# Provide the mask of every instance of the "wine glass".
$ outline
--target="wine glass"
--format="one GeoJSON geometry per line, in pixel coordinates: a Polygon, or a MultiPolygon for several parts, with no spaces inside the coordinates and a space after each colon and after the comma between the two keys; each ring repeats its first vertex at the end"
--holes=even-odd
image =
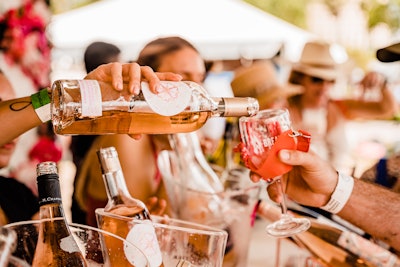
{"type": "Polygon", "coordinates": [[[295,218],[287,213],[285,190],[281,182],[281,176],[291,170],[292,166],[283,163],[278,159],[277,154],[281,149],[296,149],[306,151],[311,137],[302,131],[297,132],[291,129],[291,123],[288,110],[284,109],[267,109],[261,111],[256,115],[252,117],[241,117],[239,120],[239,125],[241,140],[239,147],[242,157],[247,167],[258,174],[269,183],[275,182],[279,183],[282,193],[281,209],[282,213],[280,220],[274,222],[266,227],[267,234],[277,237],[285,237],[300,233],[306,230],[310,227],[310,220],[303,218],[295,218]]]}

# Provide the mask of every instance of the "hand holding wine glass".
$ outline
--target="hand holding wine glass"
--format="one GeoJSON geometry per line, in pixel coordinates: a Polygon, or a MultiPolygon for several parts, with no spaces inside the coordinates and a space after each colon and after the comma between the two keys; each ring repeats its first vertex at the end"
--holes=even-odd
{"type": "MultiPolygon", "coordinates": [[[[259,175],[265,180],[269,182],[277,182],[281,185],[282,195],[285,196],[285,191],[280,180],[280,177],[291,170],[292,166],[282,163],[279,159],[277,153],[282,149],[296,149],[304,151],[308,151],[310,140],[310,135],[303,131],[295,131],[291,129],[291,123],[288,110],[284,109],[267,109],[259,112],[256,116],[240,118],[239,123],[241,138],[241,143],[239,147],[243,159],[247,167],[259,175]]],[[[302,232],[308,229],[310,225],[309,220],[305,219],[294,218],[287,213],[286,200],[284,196],[281,203],[282,214],[281,219],[267,226],[266,230],[270,235],[278,237],[285,237],[302,232]]]]}

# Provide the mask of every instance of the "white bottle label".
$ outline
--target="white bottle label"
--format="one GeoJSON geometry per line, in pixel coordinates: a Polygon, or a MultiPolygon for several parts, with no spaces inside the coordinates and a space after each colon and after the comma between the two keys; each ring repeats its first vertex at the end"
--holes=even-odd
{"type": "MultiPolygon", "coordinates": [[[[150,267],[159,267],[162,263],[162,257],[161,252],[155,231],[154,227],[150,221],[147,220],[142,223],[133,224],[126,238],[127,241],[141,249],[147,258],[149,262],[150,267]]],[[[124,248],[125,255],[130,263],[136,266],[145,266],[140,261],[140,257],[139,253],[135,250],[129,250],[129,245],[125,245],[124,248]],[[143,265],[137,265],[141,263],[143,265]]]]}
{"type": "Polygon", "coordinates": [[[163,91],[155,94],[150,91],[148,83],[142,82],[141,87],[142,92],[148,104],[153,111],[161,115],[168,116],[172,116],[182,112],[189,104],[191,100],[192,91],[190,87],[186,84],[182,82],[174,82],[162,81],[161,84],[163,91]]]}
{"type": "Polygon", "coordinates": [[[337,244],[348,250],[361,258],[365,259],[371,263],[375,266],[390,267],[399,266],[400,263],[398,257],[394,254],[380,246],[354,233],[350,232],[343,232],[337,242],[337,244]]]}
{"type": "Polygon", "coordinates": [[[82,116],[87,117],[97,117],[102,115],[102,103],[101,90],[99,85],[97,81],[93,80],[79,80],[80,92],[81,92],[82,116]]]}
{"type": "Polygon", "coordinates": [[[80,251],[79,247],[75,241],[74,237],[71,235],[68,236],[63,238],[62,238],[60,242],[60,248],[64,251],[71,253],[77,252],[81,252],[80,251]]]}

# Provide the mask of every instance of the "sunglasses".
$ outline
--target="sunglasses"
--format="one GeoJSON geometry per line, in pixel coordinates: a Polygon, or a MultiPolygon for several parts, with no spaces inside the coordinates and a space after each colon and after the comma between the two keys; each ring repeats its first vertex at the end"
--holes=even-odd
{"type": "Polygon", "coordinates": [[[317,77],[311,76],[309,76],[310,79],[312,83],[316,84],[320,84],[324,82],[331,83],[335,83],[335,82],[334,78],[333,80],[328,80],[317,77]]]}

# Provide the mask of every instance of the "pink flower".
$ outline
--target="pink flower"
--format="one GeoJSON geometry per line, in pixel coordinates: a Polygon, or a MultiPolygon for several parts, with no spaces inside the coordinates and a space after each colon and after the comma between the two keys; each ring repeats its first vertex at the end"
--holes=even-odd
{"type": "Polygon", "coordinates": [[[0,25],[4,26],[5,30],[0,38],[0,48],[3,52],[6,60],[8,64],[19,64],[24,73],[29,77],[38,88],[41,88],[49,85],[50,61],[50,56],[51,46],[46,36],[45,30],[49,19],[48,13],[44,12],[43,7],[44,3],[41,1],[26,0],[20,7],[8,11],[0,17],[0,25]]]}

